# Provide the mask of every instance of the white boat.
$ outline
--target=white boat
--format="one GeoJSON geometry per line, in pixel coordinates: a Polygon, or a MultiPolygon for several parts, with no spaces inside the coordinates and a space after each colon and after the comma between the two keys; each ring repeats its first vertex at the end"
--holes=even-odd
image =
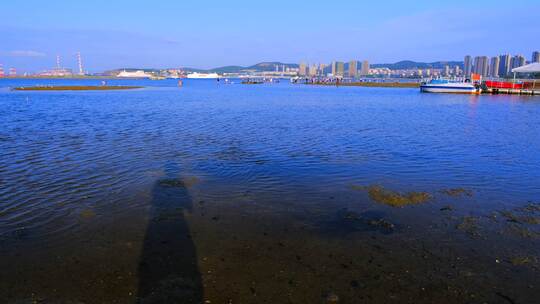
{"type": "Polygon", "coordinates": [[[221,77],[216,73],[199,73],[195,72],[190,74],[189,75],[188,73],[187,78],[192,79],[215,79],[221,77]]]}
{"type": "Polygon", "coordinates": [[[152,75],[150,78],[150,80],[165,80],[166,78],[167,77],[156,75],[152,75]]]}
{"type": "Polygon", "coordinates": [[[481,90],[474,85],[474,84],[466,82],[453,82],[448,80],[442,79],[434,79],[427,83],[424,83],[420,86],[421,92],[434,93],[451,93],[474,94],[479,94],[481,90]]]}
{"type": "Polygon", "coordinates": [[[149,78],[153,76],[154,75],[145,72],[141,70],[133,71],[128,71],[124,70],[117,75],[117,77],[124,78],[149,78]]]}

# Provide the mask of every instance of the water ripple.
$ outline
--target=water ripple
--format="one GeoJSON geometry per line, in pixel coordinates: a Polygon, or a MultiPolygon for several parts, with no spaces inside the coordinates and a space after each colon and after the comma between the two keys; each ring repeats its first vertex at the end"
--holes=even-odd
{"type": "MultiPolygon", "coordinates": [[[[60,238],[84,225],[79,212],[84,209],[101,210],[117,206],[116,213],[145,206],[146,194],[160,176],[165,162],[175,162],[186,172],[199,176],[205,182],[198,195],[217,201],[240,199],[254,202],[319,201],[351,184],[390,183],[400,190],[409,188],[432,190],[454,186],[471,188],[482,194],[487,205],[492,200],[511,202],[533,200],[540,192],[540,102],[521,102],[498,96],[495,103],[490,96],[482,96],[481,101],[473,104],[466,96],[422,95],[413,90],[385,90],[361,88],[311,88],[280,84],[272,87],[218,86],[205,82],[193,82],[181,90],[155,89],[127,92],[76,92],[64,94],[0,92],[0,236],[25,236],[29,238],[60,238]]],[[[163,86],[174,86],[172,82],[164,82],[163,86]]]]}

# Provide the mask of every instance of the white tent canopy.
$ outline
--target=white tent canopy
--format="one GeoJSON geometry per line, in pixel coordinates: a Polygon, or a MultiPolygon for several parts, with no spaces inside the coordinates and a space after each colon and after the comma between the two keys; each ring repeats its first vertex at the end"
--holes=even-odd
{"type": "Polygon", "coordinates": [[[512,69],[512,72],[515,73],[540,73],[540,63],[532,63],[527,65],[512,69]]]}

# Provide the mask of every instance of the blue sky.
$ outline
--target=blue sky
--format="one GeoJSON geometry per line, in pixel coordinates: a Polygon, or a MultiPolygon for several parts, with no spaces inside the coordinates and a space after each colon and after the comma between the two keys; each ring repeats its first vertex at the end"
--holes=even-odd
{"type": "Polygon", "coordinates": [[[494,55],[502,53],[522,54],[529,58],[532,51],[540,49],[540,1],[483,1],[391,1],[252,1],[193,1],[91,0],[28,0],[24,1],[7,1],[1,5],[0,32],[0,62],[5,68],[13,66],[22,71],[36,71],[54,66],[56,54],[62,55],[64,66],[74,68],[76,51],[81,51],[87,70],[94,71],[124,67],[178,67],[185,66],[205,68],[227,65],[249,65],[263,61],[299,62],[328,62],[336,60],[366,59],[374,63],[394,62],[406,59],[420,61],[461,60],[465,54],[478,55],[494,55]]]}

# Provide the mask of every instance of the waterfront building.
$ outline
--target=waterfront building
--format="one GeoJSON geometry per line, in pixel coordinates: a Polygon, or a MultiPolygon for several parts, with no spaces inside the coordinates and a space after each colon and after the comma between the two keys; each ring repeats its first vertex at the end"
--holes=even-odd
{"type": "Polygon", "coordinates": [[[71,69],[63,68],[59,68],[61,69],[54,68],[56,69],[48,70],[44,71],[37,74],[37,75],[42,76],[43,76],[64,77],[73,75],[73,71],[71,69]]]}
{"type": "Polygon", "coordinates": [[[309,76],[314,77],[318,76],[318,70],[317,65],[314,64],[309,67],[309,76]]]}
{"type": "Polygon", "coordinates": [[[300,62],[299,69],[299,76],[307,76],[307,68],[306,64],[302,62],[301,64],[300,62]]]}
{"type": "Polygon", "coordinates": [[[9,69],[9,76],[12,76],[13,77],[17,75],[16,69],[12,67],[12,68],[9,69]]]}
{"type": "Polygon", "coordinates": [[[517,68],[525,65],[526,63],[526,58],[522,55],[517,55],[513,57],[512,56],[511,63],[511,69],[517,68]]]}
{"type": "Polygon", "coordinates": [[[0,77],[4,77],[4,70],[2,65],[0,63],[0,77]]]}
{"type": "Polygon", "coordinates": [[[319,64],[319,70],[321,75],[323,76],[325,75],[325,71],[327,66],[326,64],[321,64],[323,63],[319,64]]]}
{"type": "Polygon", "coordinates": [[[340,76],[344,76],[344,63],[342,62],[338,62],[337,65],[337,75],[340,76]]]}
{"type": "Polygon", "coordinates": [[[348,76],[352,78],[356,78],[357,77],[358,69],[358,61],[354,60],[349,62],[348,71],[348,76]]]}
{"type": "Polygon", "coordinates": [[[472,58],[470,55],[466,55],[464,59],[464,75],[467,77],[469,77],[473,71],[472,58]]]}
{"type": "Polygon", "coordinates": [[[344,75],[344,63],[342,62],[338,62],[334,61],[332,64],[332,75],[335,77],[343,77],[344,75]]]}
{"type": "Polygon", "coordinates": [[[447,64],[444,69],[444,76],[448,77],[448,75],[449,77],[451,73],[450,72],[450,68],[447,64]]]}
{"type": "Polygon", "coordinates": [[[532,53],[531,63],[540,63],[540,51],[536,51],[532,53]]]}
{"type": "Polygon", "coordinates": [[[498,72],[499,77],[505,77],[510,73],[511,67],[511,55],[509,54],[499,55],[499,74],[498,72]]]}
{"type": "Polygon", "coordinates": [[[493,57],[491,59],[489,70],[489,76],[492,77],[499,77],[499,72],[500,58],[497,56],[493,57]]]}
{"type": "Polygon", "coordinates": [[[366,60],[365,59],[362,63],[361,68],[361,75],[364,76],[365,76],[369,75],[370,71],[370,65],[368,61],[366,60]]]}
{"type": "Polygon", "coordinates": [[[476,56],[474,60],[474,67],[473,69],[475,74],[478,74],[486,78],[489,74],[489,58],[486,56],[476,56]]]}
{"type": "Polygon", "coordinates": [[[456,65],[454,68],[454,74],[455,76],[459,76],[461,73],[460,67],[456,65]]]}

